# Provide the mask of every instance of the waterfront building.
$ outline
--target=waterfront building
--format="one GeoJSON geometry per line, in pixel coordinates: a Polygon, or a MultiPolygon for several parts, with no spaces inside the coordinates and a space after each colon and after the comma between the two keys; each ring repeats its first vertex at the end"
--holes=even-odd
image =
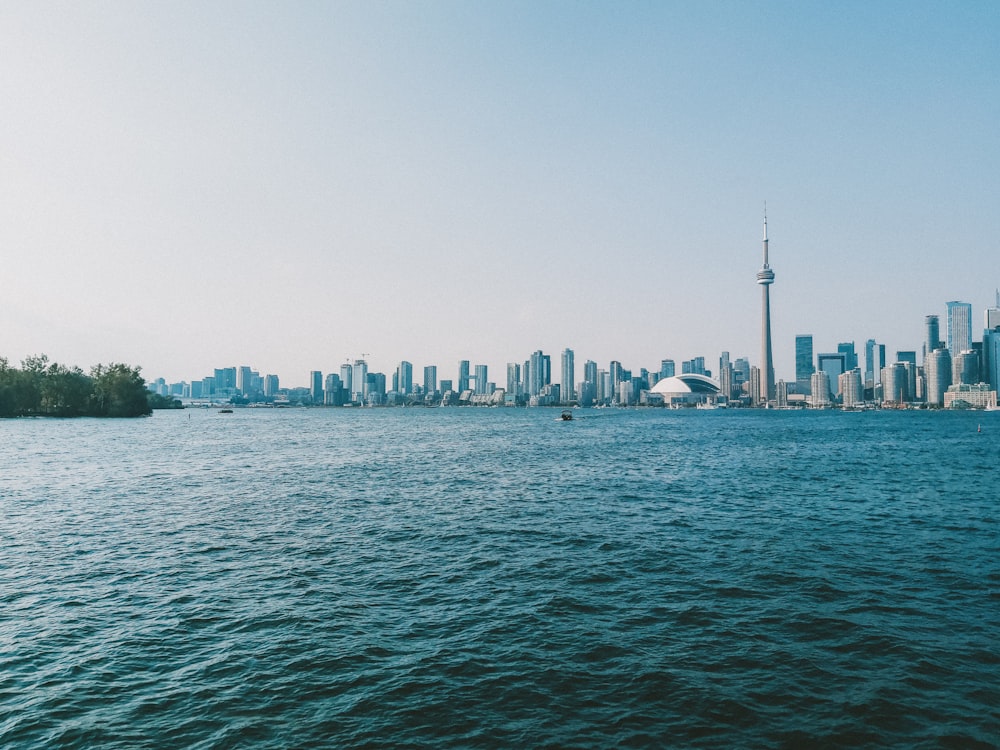
{"type": "Polygon", "coordinates": [[[310,389],[309,394],[313,403],[319,404],[323,403],[323,373],[320,371],[311,371],[310,376],[310,389]]]}
{"type": "Polygon", "coordinates": [[[952,381],[952,367],[950,353],[946,348],[940,347],[929,352],[925,362],[926,392],[926,400],[929,405],[942,406],[944,402],[944,395],[952,381]]]}
{"type": "Polygon", "coordinates": [[[719,380],[720,394],[727,401],[733,397],[734,368],[730,360],[730,355],[728,351],[723,351],[720,357],[719,372],[719,380]]]}
{"type": "Polygon", "coordinates": [[[954,359],[957,355],[972,348],[972,307],[970,303],[952,301],[947,303],[948,323],[948,347],[954,359]]]}
{"type": "Polygon", "coordinates": [[[566,347],[562,353],[561,372],[561,393],[564,402],[570,402],[574,400],[574,396],[573,389],[575,381],[574,351],[566,347]]]}
{"type": "Polygon", "coordinates": [[[475,365],[475,387],[474,391],[475,395],[488,395],[488,384],[487,365],[483,364],[475,365]]]}
{"type": "Polygon", "coordinates": [[[760,400],[761,388],[761,369],[755,365],[750,368],[749,389],[749,398],[751,403],[755,405],[766,405],[760,400]]]}
{"type": "Polygon", "coordinates": [[[342,381],[339,374],[331,373],[326,376],[324,384],[323,403],[329,406],[338,406],[343,405],[345,399],[342,381]]]}
{"type": "MultiPolygon", "coordinates": [[[[692,406],[701,403],[714,403],[720,394],[720,389],[709,377],[698,374],[689,373],[662,379],[651,389],[649,393],[661,395],[666,406],[692,406]]],[[[627,389],[630,395],[634,390],[627,389]]]]}
{"type": "Polygon", "coordinates": [[[587,360],[584,365],[584,382],[588,382],[592,384],[596,387],[598,380],[598,375],[599,371],[597,363],[592,360],[587,360]]]}
{"type": "Polygon", "coordinates": [[[997,409],[997,391],[992,389],[986,383],[972,384],[961,383],[952,385],[948,388],[944,396],[944,408],[982,408],[997,409]]]}
{"type": "Polygon", "coordinates": [[[671,359],[663,359],[661,362],[659,377],[662,379],[675,376],[675,362],[671,359]]]}
{"type": "Polygon", "coordinates": [[[772,357],[770,310],[769,297],[769,287],[774,281],[775,276],[769,265],[766,212],[765,210],[763,234],[763,264],[761,269],[757,274],[757,283],[761,286],[762,294],[762,324],[761,347],[761,373],[759,391],[754,391],[754,398],[759,402],[765,404],[774,398],[774,373],[772,357]]]}
{"type": "Polygon", "coordinates": [[[874,387],[876,373],[879,368],[876,368],[874,363],[876,342],[874,339],[868,339],[865,344],[865,370],[864,379],[866,389],[874,387]]]}
{"type": "Polygon", "coordinates": [[[909,400],[907,391],[908,379],[904,363],[895,363],[882,369],[882,383],[883,387],[882,402],[888,404],[902,404],[909,400]]]}
{"type": "Polygon", "coordinates": [[[425,397],[429,395],[432,396],[436,393],[438,388],[437,377],[437,369],[436,365],[428,365],[424,367],[423,386],[425,397]]]}
{"type": "Polygon", "coordinates": [[[528,381],[528,396],[539,396],[545,387],[551,383],[550,371],[550,357],[542,352],[542,350],[536,350],[531,356],[526,366],[528,371],[525,377],[528,381]]]}
{"type": "Polygon", "coordinates": [[[860,369],[856,367],[841,374],[838,379],[838,390],[841,395],[841,402],[844,407],[857,407],[864,403],[864,396],[862,378],[860,369]]]}
{"type": "Polygon", "coordinates": [[[788,384],[783,379],[779,379],[776,385],[776,404],[778,408],[787,408],[789,403],[788,394],[788,384]]]}
{"type": "Polygon", "coordinates": [[[410,395],[413,391],[413,364],[407,361],[401,361],[397,368],[396,377],[396,386],[394,390],[403,395],[410,395]]]}
{"type": "Polygon", "coordinates": [[[506,393],[510,395],[516,400],[521,394],[521,367],[518,363],[512,362],[507,362],[507,378],[506,393]]]}
{"type": "Polygon", "coordinates": [[[458,382],[458,389],[460,393],[469,390],[470,382],[470,362],[467,360],[462,360],[459,362],[457,384],[458,382]]]}
{"type": "Polygon", "coordinates": [[[353,396],[353,368],[350,363],[346,363],[340,366],[340,375],[342,386],[349,396],[353,396]]]}
{"type": "Polygon", "coordinates": [[[364,404],[366,398],[369,385],[368,380],[368,366],[366,360],[362,359],[358,359],[353,362],[351,402],[364,404]]]}
{"type": "Polygon", "coordinates": [[[795,374],[797,386],[805,392],[809,391],[811,375],[815,370],[813,355],[813,336],[804,334],[795,336],[795,374]]]}
{"type": "Polygon", "coordinates": [[[620,384],[624,379],[624,370],[620,362],[616,361],[611,361],[609,367],[610,386],[608,395],[613,401],[617,401],[620,391],[620,384]]]}
{"type": "Polygon", "coordinates": [[[263,386],[264,396],[271,399],[277,395],[279,388],[279,379],[277,375],[273,374],[268,374],[264,377],[263,386]]]}
{"type": "Polygon", "coordinates": [[[808,401],[810,405],[815,408],[825,408],[831,406],[830,389],[830,382],[828,373],[823,370],[817,370],[810,376],[810,395],[808,401]]]}

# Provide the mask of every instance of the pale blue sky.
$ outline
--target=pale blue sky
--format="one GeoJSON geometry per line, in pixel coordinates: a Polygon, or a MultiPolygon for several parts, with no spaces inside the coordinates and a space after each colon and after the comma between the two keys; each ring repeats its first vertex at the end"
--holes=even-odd
{"type": "Polygon", "coordinates": [[[702,355],[715,370],[720,350],[758,359],[762,204],[767,201],[771,243],[773,331],[777,377],[794,378],[794,335],[812,332],[817,352],[873,337],[895,350],[920,348],[923,318],[954,298],[974,303],[977,326],[1000,281],[1000,7],[999,3],[415,3],[24,3],[0,4],[0,251],[6,283],[0,305],[0,354],[15,362],[39,352],[70,365],[123,360],[172,381],[202,377],[214,367],[248,365],[281,375],[282,385],[305,385],[309,369],[330,370],[366,352],[373,368],[389,374],[401,358],[454,378],[458,359],[489,364],[491,378],[502,384],[504,363],[572,347],[579,362],[619,360],[634,370],[702,355]]]}

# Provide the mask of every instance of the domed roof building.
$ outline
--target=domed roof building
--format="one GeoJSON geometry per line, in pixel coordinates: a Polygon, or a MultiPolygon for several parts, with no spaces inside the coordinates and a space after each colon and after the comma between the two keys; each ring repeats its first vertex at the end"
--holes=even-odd
{"type": "Polygon", "coordinates": [[[662,379],[655,384],[650,392],[662,395],[665,405],[695,405],[699,403],[715,402],[720,393],[720,387],[711,379],[703,375],[687,373],[662,379]]]}

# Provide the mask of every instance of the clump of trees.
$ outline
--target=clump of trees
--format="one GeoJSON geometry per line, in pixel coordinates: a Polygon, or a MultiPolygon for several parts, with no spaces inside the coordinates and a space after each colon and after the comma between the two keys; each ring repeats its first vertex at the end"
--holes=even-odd
{"type": "Polygon", "coordinates": [[[139,368],[123,364],[97,365],[87,374],[77,367],[67,367],[50,361],[46,355],[25,358],[20,369],[11,367],[6,359],[0,357],[0,417],[39,416],[70,417],[90,416],[97,417],[130,417],[145,416],[151,413],[149,394],[139,368]]]}

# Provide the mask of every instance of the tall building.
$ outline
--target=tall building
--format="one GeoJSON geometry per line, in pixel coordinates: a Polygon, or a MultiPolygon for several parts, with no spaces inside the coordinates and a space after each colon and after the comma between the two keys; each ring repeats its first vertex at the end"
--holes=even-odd
{"type": "Polygon", "coordinates": [[[407,395],[413,392],[413,365],[407,361],[401,361],[396,374],[397,386],[398,392],[403,395],[407,395]]]}
{"type": "Polygon", "coordinates": [[[924,345],[924,359],[932,352],[941,346],[939,331],[939,316],[935,315],[928,315],[925,317],[926,339],[924,345]]]}
{"type": "Polygon", "coordinates": [[[774,273],[769,266],[768,257],[768,244],[766,214],[765,210],[763,236],[763,266],[757,274],[757,283],[762,287],[762,320],[760,388],[757,401],[764,403],[774,398],[774,375],[772,355],[769,294],[769,287],[774,281],[774,273]]]}
{"type": "Polygon", "coordinates": [[[436,392],[438,387],[437,378],[437,369],[436,365],[429,365],[424,367],[423,387],[425,395],[432,395],[436,392]]]}
{"type": "Polygon", "coordinates": [[[458,389],[459,393],[469,390],[470,382],[470,362],[467,360],[461,360],[459,363],[458,378],[458,389]]]}
{"type": "Polygon", "coordinates": [[[620,362],[616,361],[611,361],[609,366],[610,388],[609,396],[612,400],[616,400],[620,393],[620,384],[624,379],[624,370],[620,362]]]}
{"type": "Polygon", "coordinates": [[[342,386],[350,398],[353,393],[353,367],[348,362],[340,366],[340,375],[342,386]]]}
{"type": "Polygon", "coordinates": [[[475,389],[474,391],[476,395],[486,395],[488,392],[488,374],[487,365],[484,364],[475,366],[475,389]]]}
{"type": "Polygon", "coordinates": [[[988,382],[992,390],[1000,392],[1000,323],[998,325],[984,334],[983,351],[986,374],[984,381],[988,382]]]}
{"type": "Polygon", "coordinates": [[[515,398],[521,395],[521,366],[517,363],[511,362],[507,364],[507,376],[506,393],[515,398]]]}
{"type": "Polygon", "coordinates": [[[929,352],[925,360],[926,396],[926,400],[929,405],[943,406],[944,396],[952,381],[952,369],[950,353],[946,348],[939,347],[929,352]]]}
{"type": "Polygon", "coordinates": [[[839,343],[837,349],[839,353],[843,353],[845,356],[845,372],[848,372],[858,367],[858,360],[855,348],[854,341],[839,343]]]}
{"type": "Polygon", "coordinates": [[[906,368],[906,363],[898,362],[883,368],[882,376],[883,390],[882,399],[884,403],[900,404],[911,400],[908,391],[909,379],[906,368]]]}
{"type": "Polygon", "coordinates": [[[860,369],[853,368],[841,374],[838,379],[838,389],[840,393],[843,406],[848,407],[855,407],[861,405],[864,400],[864,396],[860,369]]]}
{"type": "Polygon", "coordinates": [[[991,308],[986,308],[984,316],[985,330],[991,331],[1000,326],[1000,290],[997,290],[996,295],[995,306],[991,308]]]}
{"type": "Polygon", "coordinates": [[[675,362],[671,359],[665,359],[661,361],[661,365],[659,377],[663,379],[675,376],[675,362]]]}
{"type": "Polygon", "coordinates": [[[539,396],[544,388],[551,383],[551,365],[549,355],[545,355],[541,350],[537,350],[531,356],[527,364],[527,373],[525,377],[528,383],[528,396],[539,396]]]}
{"type": "Polygon", "coordinates": [[[279,389],[279,379],[277,375],[273,374],[267,374],[264,379],[264,395],[267,397],[272,397],[276,396],[279,389]]]}
{"type": "Polygon", "coordinates": [[[812,335],[797,335],[795,338],[795,357],[796,381],[808,383],[815,369],[813,357],[813,339],[812,335]]]}
{"type": "Polygon", "coordinates": [[[562,353],[561,372],[561,397],[564,402],[574,401],[575,368],[574,363],[574,351],[566,347],[562,353]]]}
{"type": "Polygon", "coordinates": [[[351,378],[352,386],[352,394],[351,401],[357,403],[364,403],[365,399],[368,394],[368,368],[366,360],[362,359],[356,359],[353,364],[353,370],[351,378]]]}
{"type": "Polygon", "coordinates": [[[950,300],[947,304],[948,322],[948,348],[953,358],[965,351],[972,349],[972,305],[968,303],[950,300]]]}
{"type": "Polygon", "coordinates": [[[810,405],[814,407],[825,407],[829,406],[831,402],[830,393],[830,382],[828,374],[824,371],[818,370],[811,375],[811,383],[810,388],[811,394],[809,400],[810,405]]]}
{"type": "Polygon", "coordinates": [[[980,381],[979,374],[979,359],[978,354],[970,349],[957,354],[952,353],[952,384],[976,384],[980,381]]]}
{"type": "Polygon", "coordinates": [[[310,395],[314,404],[323,404],[323,373],[320,371],[311,371],[310,376],[310,395]]]}
{"type": "Polygon", "coordinates": [[[817,354],[817,370],[822,371],[827,373],[829,384],[832,388],[835,384],[839,387],[839,376],[843,373],[847,371],[845,354],[841,352],[834,353],[821,353],[817,354]]]}

